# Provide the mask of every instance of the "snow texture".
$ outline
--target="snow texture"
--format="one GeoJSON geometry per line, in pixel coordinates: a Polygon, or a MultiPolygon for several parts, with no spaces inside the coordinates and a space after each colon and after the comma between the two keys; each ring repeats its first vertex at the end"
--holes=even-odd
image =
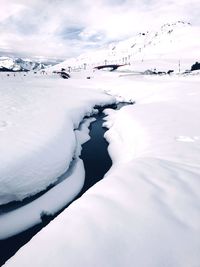
{"type": "Polygon", "coordinates": [[[64,207],[75,198],[82,188],[84,181],[85,175],[82,160],[78,159],[80,160],[75,161],[73,165],[67,173],[66,173],[63,181],[35,200],[21,207],[14,210],[1,215],[0,218],[0,239],[4,239],[10,237],[19,233],[33,226],[42,222],[41,216],[46,215],[53,215],[64,207]]]}
{"type": "Polygon", "coordinates": [[[199,211],[200,195],[200,128],[198,123],[200,119],[200,105],[199,76],[164,76],[160,77],[134,76],[117,77],[117,74],[103,74],[97,73],[88,85],[96,92],[95,88],[104,89],[110,94],[122,100],[129,100],[136,101],[135,105],[127,106],[118,111],[106,110],[107,118],[105,124],[109,129],[105,136],[109,143],[109,152],[113,161],[113,166],[103,179],[85,193],[81,198],[74,202],[70,206],[45,228],[40,232],[12,258],[4,265],[10,267],[41,266],[58,267],[67,266],[80,267],[84,266],[91,267],[129,266],[150,267],[198,267],[200,260],[199,252],[200,246],[200,215],[199,211]]]}
{"type": "Polygon", "coordinates": [[[69,167],[77,148],[76,136],[74,131],[79,125],[84,116],[93,113],[93,107],[96,103],[100,105],[113,102],[114,98],[105,94],[101,91],[93,90],[87,88],[87,80],[81,83],[78,81],[68,81],[55,77],[50,77],[34,76],[34,74],[28,74],[24,77],[22,73],[15,74],[11,74],[8,78],[5,73],[1,73],[0,106],[0,163],[0,204],[5,204],[12,201],[19,201],[31,195],[33,195],[43,190],[51,184],[55,183],[59,176],[63,174],[69,167]]]}

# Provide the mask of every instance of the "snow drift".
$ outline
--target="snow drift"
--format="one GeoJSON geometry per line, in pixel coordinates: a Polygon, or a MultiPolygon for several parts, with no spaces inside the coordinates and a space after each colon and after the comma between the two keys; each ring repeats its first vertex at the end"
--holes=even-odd
{"type": "Polygon", "coordinates": [[[117,78],[113,79],[106,77],[103,81],[100,77],[91,81],[90,86],[101,88],[109,88],[110,94],[119,96],[123,99],[136,101],[135,105],[123,108],[119,111],[106,110],[108,116],[105,124],[109,129],[105,136],[110,143],[109,150],[114,164],[104,179],[91,188],[79,199],[40,232],[11,259],[7,262],[6,266],[21,267],[29,265],[38,266],[71,266],[75,267],[112,266],[139,266],[158,267],[162,266],[179,267],[185,267],[198,266],[200,261],[199,251],[200,245],[200,218],[199,214],[200,192],[200,163],[199,159],[200,147],[200,128],[198,124],[200,111],[199,76],[175,77],[125,77],[117,78]]]}
{"type": "Polygon", "coordinates": [[[1,79],[0,102],[0,112],[1,116],[0,125],[0,163],[0,204],[4,204],[13,201],[21,200],[29,196],[37,193],[56,181],[58,177],[68,169],[76,150],[76,140],[74,131],[78,126],[83,117],[91,113],[95,104],[112,103],[114,99],[100,91],[92,90],[88,89],[83,86],[77,85],[55,78],[42,78],[30,76],[25,77],[20,74],[16,77],[6,77],[2,74],[1,79]]]}

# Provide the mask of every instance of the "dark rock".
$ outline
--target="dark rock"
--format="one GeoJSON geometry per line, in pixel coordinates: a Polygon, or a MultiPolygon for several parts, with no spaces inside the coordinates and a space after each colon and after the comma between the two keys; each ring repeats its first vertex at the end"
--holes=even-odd
{"type": "Polygon", "coordinates": [[[192,65],[191,70],[191,71],[198,70],[200,69],[200,63],[198,62],[196,62],[196,63],[192,65]]]}

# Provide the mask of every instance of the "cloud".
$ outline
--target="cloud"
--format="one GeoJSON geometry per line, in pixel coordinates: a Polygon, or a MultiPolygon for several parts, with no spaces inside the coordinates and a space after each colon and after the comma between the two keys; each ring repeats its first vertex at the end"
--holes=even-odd
{"type": "Polygon", "coordinates": [[[48,58],[65,58],[77,55],[88,50],[104,45],[114,40],[119,40],[130,36],[139,31],[154,29],[167,22],[173,22],[179,20],[184,20],[189,21],[199,26],[200,22],[199,14],[200,6],[199,0],[183,0],[179,1],[171,0],[95,0],[95,5],[93,0],[29,0],[0,0],[1,7],[0,12],[0,50],[1,54],[15,54],[19,56],[26,56],[33,57],[40,56],[48,58]]]}

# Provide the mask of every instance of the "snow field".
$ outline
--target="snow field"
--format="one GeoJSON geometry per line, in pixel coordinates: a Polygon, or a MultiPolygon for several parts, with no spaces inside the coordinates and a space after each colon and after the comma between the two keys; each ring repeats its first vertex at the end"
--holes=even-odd
{"type": "Polygon", "coordinates": [[[91,188],[79,199],[40,232],[11,259],[4,266],[27,266],[30,262],[34,266],[66,266],[80,267],[84,266],[93,267],[128,266],[151,267],[198,267],[200,260],[199,254],[200,218],[199,212],[200,194],[200,171],[199,152],[200,128],[198,124],[200,111],[200,104],[199,77],[143,77],[139,76],[117,78],[115,73],[111,78],[110,74],[103,78],[99,75],[89,83],[92,88],[106,89],[109,94],[117,96],[119,99],[136,101],[135,105],[127,106],[118,111],[106,110],[107,118],[105,125],[109,128],[105,136],[109,143],[109,152],[113,161],[113,166],[106,175],[104,179],[91,188]]]}
{"type": "Polygon", "coordinates": [[[6,77],[2,74],[0,94],[0,112],[1,116],[0,127],[0,196],[0,204],[5,204],[11,201],[21,200],[42,190],[56,181],[58,177],[68,169],[76,150],[76,139],[74,131],[78,126],[85,115],[92,113],[92,108],[96,103],[101,104],[114,102],[114,98],[105,94],[100,91],[87,89],[86,84],[75,81],[76,85],[59,78],[41,77],[20,77],[6,77]]]}

